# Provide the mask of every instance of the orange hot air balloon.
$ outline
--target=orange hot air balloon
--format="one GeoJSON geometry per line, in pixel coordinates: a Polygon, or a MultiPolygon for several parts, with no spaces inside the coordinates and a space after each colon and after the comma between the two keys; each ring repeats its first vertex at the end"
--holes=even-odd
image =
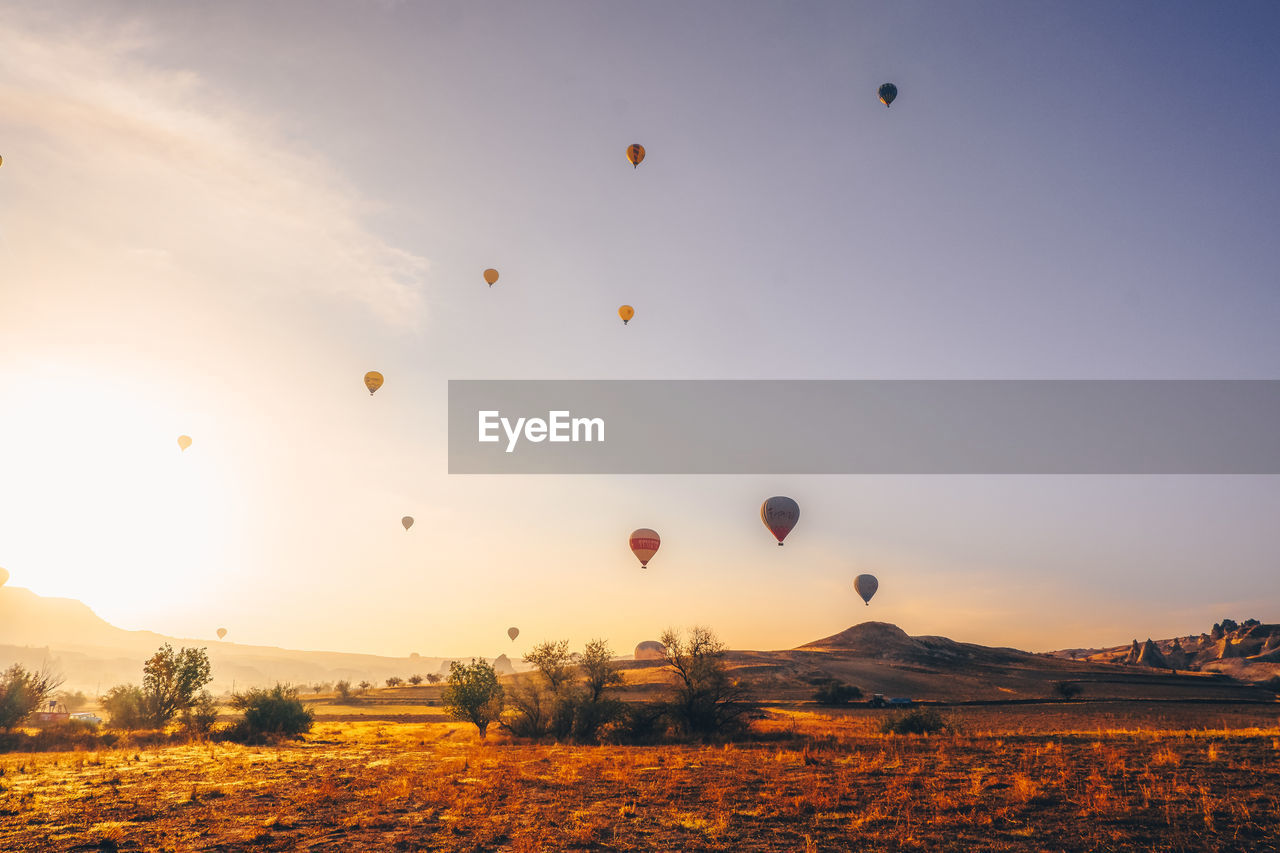
{"type": "Polygon", "coordinates": [[[226,628],[220,626],[216,632],[219,640],[222,640],[226,636],[228,632],[226,628]]]}
{"type": "Polygon", "coordinates": [[[762,504],[760,512],[762,521],[778,541],[778,546],[782,545],[783,541],[799,520],[799,506],[792,498],[781,496],[776,496],[768,499],[762,504]]]}
{"type": "Polygon", "coordinates": [[[626,155],[628,160],[633,166],[633,168],[637,167],[645,158],[645,150],[643,146],[639,144],[632,144],[627,149],[626,155]]]}
{"type": "Polygon", "coordinates": [[[648,528],[641,528],[632,532],[629,539],[630,548],[640,562],[643,568],[647,568],[647,563],[659,550],[661,540],[657,532],[648,528]]]}
{"type": "Polygon", "coordinates": [[[369,371],[364,378],[364,383],[371,396],[383,385],[384,379],[383,375],[376,371],[369,371]]]}
{"type": "Polygon", "coordinates": [[[191,446],[192,440],[190,436],[184,435],[180,435],[177,440],[181,451],[184,451],[191,446]]]}
{"type": "Polygon", "coordinates": [[[499,272],[495,269],[489,268],[484,271],[483,275],[484,279],[490,287],[499,279],[499,272]]]}
{"type": "Polygon", "coordinates": [[[634,308],[629,305],[622,305],[618,310],[618,314],[624,323],[624,325],[628,324],[630,319],[634,317],[635,313],[634,308]]]}

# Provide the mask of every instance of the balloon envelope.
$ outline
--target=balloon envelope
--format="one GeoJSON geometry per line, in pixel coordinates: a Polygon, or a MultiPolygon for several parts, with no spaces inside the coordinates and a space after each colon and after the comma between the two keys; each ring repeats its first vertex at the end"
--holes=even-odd
{"type": "Polygon", "coordinates": [[[519,629],[515,627],[510,627],[507,632],[511,640],[514,641],[518,637],[519,633],[519,629]]]}
{"type": "Polygon", "coordinates": [[[643,146],[639,144],[632,144],[627,149],[627,159],[635,168],[642,162],[645,157],[645,150],[643,146]]]}
{"type": "Polygon", "coordinates": [[[647,563],[656,553],[660,546],[660,538],[657,532],[648,528],[642,528],[634,531],[630,534],[629,543],[632,551],[640,562],[643,568],[647,567],[647,563]]]}
{"type": "Polygon", "coordinates": [[[372,395],[381,387],[384,381],[383,375],[376,371],[371,371],[365,374],[364,381],[366,387],[372,395]]]}
{"type": "Polygon", "coordinates": [[[799,506],[793,499],[783,496],[776,496],[768,499],[762,504],[760,512],[762,521],[775,537],[780,545],[799,520],[799,506]]]}
{"type": "Polygon", "coordinates": [[[878,92],[879,100],[888,108],[897,96],[898,90],[895,84],[891,83],[885,83],[880,86],[878,92]]]}
{"type": "Polygon", "coordinates": [[[877,578],[869,574],[861,574],[856,577],[854,581],[854,589],[869,606],[869,601],[878,589],[878,582],[877,578]]]}
{"type": "Polygon", "coordinates": [[[180,435],[177,440],[181,450],[184,451],[192,445],[192,438],[186,435],[180,435]]]}
{"type": "Polygon", "coordinates": [[[219,639],[223,639],[227,634],[228,632],[226,628],[218,628],[216,632],[219,639]]]}
{"type": "Polygon", "coordinates": [[[625,326],[634,316],[635,312],[632,306],[628,305],[623,305],[618,309],[618,313],[625,326]]]}
{"type": "Polygon", "coordinates": [[[0,586],[2,586],[6,583],[10,576],[9,572],[5,568],[0,567],[0,586]]]}
{"type": "Polygon", "coordinates": [[[489,268],[484,271],[483,276],[485,281],[491,286],[499,279],[499,272],[495,269],[489,268]]]}
{"type": "Polygon", "coordinates": [[[406,531],[412,527],[414,523],[414,519],[410,516],[406,516],[402,518],[402,525],[406,531]]]}

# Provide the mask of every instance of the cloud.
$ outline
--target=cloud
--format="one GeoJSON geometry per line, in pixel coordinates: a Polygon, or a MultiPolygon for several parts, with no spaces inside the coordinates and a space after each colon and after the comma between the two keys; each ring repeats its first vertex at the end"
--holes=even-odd
{"type": "Polygon", "coordinates": [[[144,58],[157,37],[139,25],[83,26],[76,32],[11,18],[0,24],[0,133],[5,161],[0,170],[0,238],[9,282],[87,293],[107,281],[114,290],[164,285],[217,301],[291,309],[319,297],[341,312],[358,303],[382,326],[414,328],[423,320],[426,259],[388,244],[363,223],[374,208],[309,142],[286,139],[280,122],[242,107],[235,95],[188,69],[160,68],[144,58]]]}

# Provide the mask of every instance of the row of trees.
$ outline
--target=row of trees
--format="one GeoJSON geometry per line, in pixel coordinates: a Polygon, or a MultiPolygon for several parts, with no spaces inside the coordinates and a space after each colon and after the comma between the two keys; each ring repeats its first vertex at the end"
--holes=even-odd
{"type": "Polygon", "coordinates": [[[523,661],[533,665],[536,672],[516,677],[508,690],[499,681],[495,668],[484,660],[453,664],[441,700],[454,718],[475,724],[483,738],[492,723],[520,737],[570,739],[580,742],[635,742],[653,739],[668,733],[686,737],[704,737],[732,732],[742,725],[749,707],[741,683],[728,677],[724,645],[709,628],[693,627],[687,635],[673,629],[662,634],[666,662],[675,678],[662,702],[625,704],[607,691],[623,682],[606,640],[589,641],[581,653],[570,653],[568,640],[544,642],[535,646],[523,661]]]}

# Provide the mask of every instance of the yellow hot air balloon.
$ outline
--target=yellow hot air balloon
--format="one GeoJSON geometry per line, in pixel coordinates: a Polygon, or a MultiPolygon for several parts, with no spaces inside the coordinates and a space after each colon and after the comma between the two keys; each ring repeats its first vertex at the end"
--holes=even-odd
{"type": "Polygon", "coordinates": [[[219,640],[222,640],[228,633],[226,627],[219,627],[216,632],[219,640]]]}
{"type": "Polygon", "coordinates": [[[645,158],[645,150],[643,146],[639,144],[633,144],[628,147],[626,152],[628,161],[632,163],[633,168],[638,167],[639,163],[645,158]]]}
{"type": "Polygon", "coordinates": [[[647,563],[656,553],[660,546],[660,538],[658,533],[652,529],[646,528],[641,528],[632,532],[629,538],[630,547],[637,559],[641,562],[642,568],[647,568],[647,563]]]}
{"type": "Polygon", "coordinates": [[[492,268],[489,268],[484,271],[483,275],[484,279],[490,287],[498,280],[499,274],[497,270],[492,268]]]}
{"type": "Polygon", "coordinates": [[[184,451],[191,446],[192,440],[190,436],[184,435],[180,435],[177,440],[179,446],[182,451],[184,451]]]}
{"type": "Polygon", "coordinates": [[[406,516],[402,518],[402,525],[406,531],[412,527],[414,523],[414,519],[410,516],[406,516]]]}
{"type": "Polygon", "coordinates": [[[365,374],[364,383],[371,396],[383,385],[384,379],[383,375],[376,371],[371,371],[365,374]]]}
{"type": "Polygon", "coordinates": [[[629,305],[622,305],[618,310],[618,314],[624,323],[625,326],[634,316],[635,314],[634,308],[629,305]]]}

